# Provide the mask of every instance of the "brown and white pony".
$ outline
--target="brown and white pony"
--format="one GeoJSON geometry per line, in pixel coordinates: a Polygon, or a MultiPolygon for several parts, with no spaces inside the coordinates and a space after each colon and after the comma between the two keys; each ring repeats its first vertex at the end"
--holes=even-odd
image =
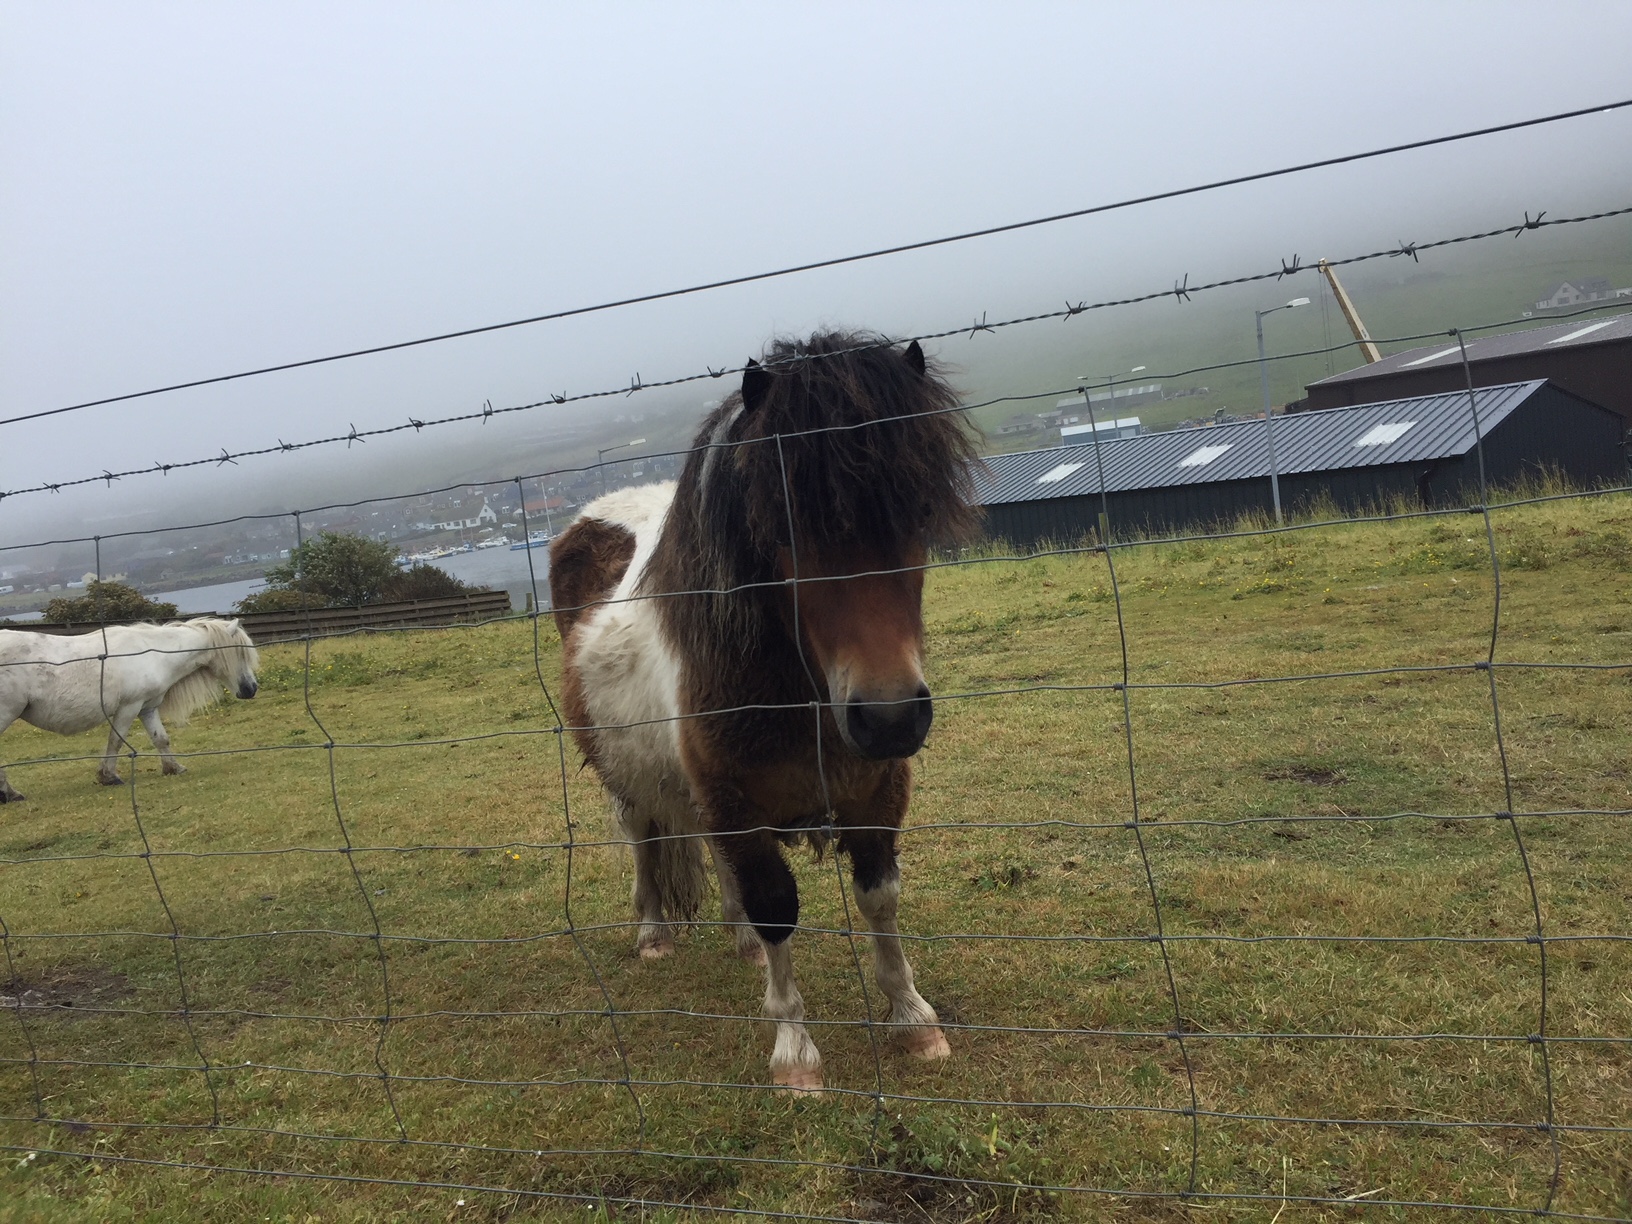
{"type": "Polygon", "coordinates": [[[897,835],[910,800],[910,765],[932,724],[931,696],[923,678],[922,567],[929,544],[968,528],[971,443],[952,391],[913,342],[904,352],[869,334],[819,334],[803,342],[782,341],[745,370],[741,387],[705,420],[678,482],[617,491],[593,502],[551,548],[551,592],[564,649],[563,701],[582,752],[599,775],[634,851],[638,954],[655,959],[673,951],[672,923],[693,920],[707,891],[703,844],[710,852],[739,955],[766,966],[765,1013],[777,1021],[771,1067],[775,1084],[807,1092],[822,1087],[820,1056],[806,1029],[788,944],[799,914],[797,887],[779,845],[805,835],[819,843],[829,823],[852,867],[855,899],[872,932],[875,974],[900,1041],[917,1057],[940,1058],[950,1053],[934,1010],[917,991],[897,935],[897,835]]]}

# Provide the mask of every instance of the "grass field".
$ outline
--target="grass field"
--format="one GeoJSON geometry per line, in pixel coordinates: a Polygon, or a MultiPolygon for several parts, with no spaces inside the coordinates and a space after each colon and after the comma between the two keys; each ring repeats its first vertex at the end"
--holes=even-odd
{"type": "MultiPolygon", "coordinates": [[[[0,912],[24,1010],[0,1017],[0,1221],[681,1218],[627,1199],[900,1221],[1425,1219],[1436,1213],[1376,1200],[1539,1207],[1554,1169],[1546,1120],[1549,1070],[1562,1173],[1553,1207],[1603,1218],[1632,1215],[1632,1134],[1632,1120],[1632,499],[1616,495],[1495,511],[1503,574],[1498,663],[1618,665],[1495,670],[1513,810],[1509,821],[1487,671],[1494,589],[1481,519],[1465,514],[1119,551],[1140,830],[1133,830],[1116,605],[1102,555],[996,559],[932,571],[925,599],[936,714],[903,847],[903,921],[920,987],[948,1023],[953,1058],[928,1066],[872,1046],[833,861],[800,863],[799,975],[833,1092],[798,1101],[766,1089],[770,1031],[758,1017],[760,984],[717,925],[695,927],[661,963],[633,957],[627,850],[611,843],[605,803],[569,743],[564,777],[527,622],[323,642],[302,646],[266,649],[260,698],[212,709],[175,737],[190,772],[169,779],[143,754],[132,789],[93,785],[96,734],[70,741],[15,727],[2,750],[25,805],[0,809],[0,912]],[[1145,868],[1149,860],[1182,1016],[1182,1051],[1145,868]],[[277,1179],[124,1163],[119,1158],[287,1171],[277,1179]],[[1536,1042],[1542,996],[1531,875],[1547,957],[1547,1055],[1536,1042]],[[1174,1200],[1190,1179],[1194,1082],[1197,1188],[1262,1198],[1174,1200]],[[459,1190],[459,1184],[588,1197],[576,1201],[459,1190]],[[1108,1187],[1121,1197],[1027,1187],[1108,1187]],[[178,963],[192,1014],[179,1016],[178,963]]],[[[547,621],[537,627],[542,680],[555,689],[559,646],[547,621]]]]}

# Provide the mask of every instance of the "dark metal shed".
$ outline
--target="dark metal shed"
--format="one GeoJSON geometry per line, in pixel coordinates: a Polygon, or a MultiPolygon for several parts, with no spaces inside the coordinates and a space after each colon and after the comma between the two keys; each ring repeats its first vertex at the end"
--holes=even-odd
{"type": "MultiPolygon", "coordinates": [[[[1265,424],[1260,420],[1211,427],[1170,431],[1111,441],[1082,445],[990,457],[975,483],[989,534],[1022,546],[1079,539],[1096,527],[1101,504],[1098,470],[1103,465],[1110,521],[1123,530],[1172,531],[1191,525],[1226,521],[1245,511],[1270,512],[1271,498],[1265,424]]],[[[1277,417],[1273,425],[1282,503],[1293,512],[1323,497],[1354,511],[1400,495],[1428,505],[1474,502],[1479,481],[1476,434],[1467,391],[1277,417]]],[[[1554,467],[1581,484],[1626,482],[1628,474],[1624,424],[1616,414],[1540,380],[1478,389],[1475,393],[1488,482],[1497,485],[1554,467]]]]}
{"type": "MultiPolygon", "coordinates": [[[[1580,317],[1556,324],[1467,340],[1469,367],[1475,386],[1493,386],[1522,380],[1544,379],[1593,403],[1608,408],[1632,424],[1632,316],[1631,312],[1607,317],[1580,317]]],[[[1301,410],[1314,411],[1393,398],[1454,391],[1467,386],[1458,346],[1453,338],[1437,344],[1404,351],[1308,385],[1301,410]]]]}

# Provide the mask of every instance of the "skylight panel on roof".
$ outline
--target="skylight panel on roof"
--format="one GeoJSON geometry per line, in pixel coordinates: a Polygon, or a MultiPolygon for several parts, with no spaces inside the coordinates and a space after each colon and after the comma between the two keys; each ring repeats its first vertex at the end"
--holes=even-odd
{"type": "Polygon", "coordinates": [[[1379,423],[1353,443],[1356,447],[1385,445],[1396,441],[1415,425],[1414,421],[1379,423]]]}
{"type": "Polygon", "coordinates": [[[1611,318],[1592,323],[1546,342],[1549,346],[1565,343],[1579,338],[1603,328],[1610,326],[1619,320],[1616,318],[1611,318]]]}
{"type": "Polygon", "coordinates": [[[1208,465],[1227,451],[1234,443],[1224,443],[1201,446],[1179,462],[1178,467],[1199,467],[1208,465]]]}
{"type": "Polygon", "coordinates": [[[1402,368],[1408,368],[1426,364],[1460,351],[1459,346],[1452,346],[1403,364],[1402,368]]]}
{"type": "Polygon", "coordinates": [[[1054,483],[1061,480],[1082,468],[1085,464],[1081,462],[1071,462],[1058,465],[1037,479],[1037,484],[1054,483]]]}

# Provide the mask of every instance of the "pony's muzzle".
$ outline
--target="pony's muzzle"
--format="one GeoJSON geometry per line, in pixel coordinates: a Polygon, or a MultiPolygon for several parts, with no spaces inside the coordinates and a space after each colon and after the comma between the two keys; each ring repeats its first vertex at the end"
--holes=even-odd
{"type": "Polygon", "coordinates": [[[237,687],[237,694],[238,698],[247,700],[255,697],[258,691],[258,684],[255,680],[251,679],[246,681],[240,681],[237,687]]]}
{"type": "Polygon", "coordinates": [[[904,700],[881,702],[847,702],[843,708],[845,737],[856,751],[864,757],[877,760],[909,757],[921,749],[934,718],[931,696],[927,686],[920,684],[914,697],[904,700]]]}

